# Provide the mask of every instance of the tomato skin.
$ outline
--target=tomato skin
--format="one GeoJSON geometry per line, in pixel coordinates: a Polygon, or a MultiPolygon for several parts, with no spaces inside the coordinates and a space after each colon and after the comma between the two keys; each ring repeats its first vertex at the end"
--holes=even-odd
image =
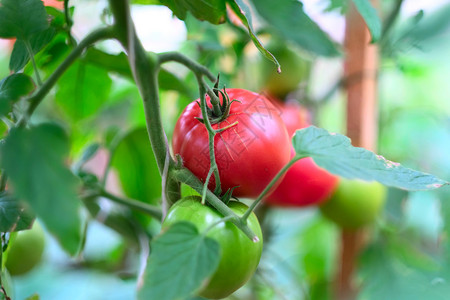
{"type": "MultiPolygon", "coordinates": [[[[308,157],[300,160],[292,165],[279,185],[264,201],[269,205],[288,207],[301,207],[319,204],[327,200],[338,184],[338,177],[332,174],[316,165],[312,158],[308,157]]],[[[287,128],[289,135],[292,137],[296,130],[306,127],[310,125],[310,120],[308,112],[296,102],[289,102],[283,103],[276,101],[277,104],[281,111],[281,116],[287,128]]],[[[292,149],[292,158],[296,152],[292,149]]]]}
{"type": "Polygon", "coordinates": [[[356,229],[368,225],[374,221],[380,213],[386,200],[386,188],[381,184],[374,181],[370,182],[361,180],[352,180],[341,178],[338,186],[330,200],[321,205],[320,209],[323,215],[334,222],[342,228],[351,229],[356,229]]]}
{"type": "Polygon", "coordinates": [[[45,247],[45,241],[44,230],[36,221],[31,229],[30,229],[19,232],[16,238],[9,247],[5,265],[11,275],[15,276],[25,274],[31,270],[41,261],[45,247]]]}
{"type": "MultiPolygon", "coordinates": [[[[290,156],[290,143],[286,128],[277,110],[270,101],[263,96],[243,89],[226,89],[231,100],[235,99],[241,102],[232,102],[229,117],[220,123],[213,125],[214,129],[223,128],[238,121],[237,124],[216,135],[214,142],[215,154],[220,176],[222,191],[238,186],[234,191],[235,196],[254,198],[258,195],[279,171],[288,163],[290,156]]],[[[176,123],[172,142],[174,154],[180,154],[184,165],[204,183],[210,167],[208,132],[203,124],[195,118],[202,117],[198,98],[187,106],[176,123]]],[[[209,189],[214,189],[215,181],[213,177],[209,183],[209,189]]],[[[210,105],[208,96],[206,102],[210,105]]]]}
{"type": "MultiPolygon", "coordinates": [[[[246,235],[230,222],[222,222],[212,228],[206,235],[219,243],[221,250],[221,257],[218,268],[205,288],[200,292],[200,296],[212,299],[220,299],[229,295],[241,287],[251,278],[257,267],[260,260],[263,245],[261,228],[255,214],[252,213],[248,219],[247,224],[260,239],[257,243],[252,242],[246,235]]],[[[197,196],[190,196],[177,201],[170,209],[162,225],[163,230],[177,222],[182,221],[188,221],[194,224],[200,232],[202,232],[222,218],[224,217],[212,207],[201,204],[201,198],[197,196]]],[[[228,205],[237,215],[242,216],[248,207],[243,203],[232,201],[228,205]]]]}

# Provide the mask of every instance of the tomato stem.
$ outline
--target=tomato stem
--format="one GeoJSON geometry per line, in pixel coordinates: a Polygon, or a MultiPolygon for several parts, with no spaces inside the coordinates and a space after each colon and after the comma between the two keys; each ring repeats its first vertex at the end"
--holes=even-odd
{"type": "MultiPolygon", "coordinates": [[[[214,193],[207,189],[206,192],[206,200],[220,213],[225,217],[230,216],[230,221],[236,226],[250,239],[255,242],[259,242],[259,238],[256,235],[245,222],[242,222],[241,218],[232,211],[222,200],[217,197],[214,193]]],[[[195,190],[200,193],[202,193],[204,185],[192,172],[185,168],[179,169],[172,169],[171,176],[179,181],[184,183],[190,186],[195,190]]]]}
{"type": "Polygon", "coordinates": [[[303,158],[307,157],[308,156],[295,155],[294,158],[289,161],[276,175],[265,188],[259,195],[256,200],[252,203],[248,210],[242,215],[241,219],[246,223],[247,219],[264,197],[274,185],[286,172],[294,163],[303,158]]]}
{"type": "Polygon", "coordinates": [[[162,216],[163,216],[162,212],[158,207],[136,200],[127,198],[123,198],[112,194],[105,190],[100,190],[98,194],[98,196],[104,197],[110,200],[128,207],[146,214],[158,220],[158,221],[162,221],[162,216]]]}

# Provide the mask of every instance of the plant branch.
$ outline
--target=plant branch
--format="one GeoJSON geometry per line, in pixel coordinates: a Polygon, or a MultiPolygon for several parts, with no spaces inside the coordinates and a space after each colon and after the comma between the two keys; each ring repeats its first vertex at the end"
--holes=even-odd
{"type": "MultiPolygon", "coordinates": [[[[254,242],[259,242],[260,240],[256,235],[244,221],[237,215],[221,200],[214,195],[214,193],[207,189],[206,194],[206,200],[220,213],[225,217],[229,217],[230,222],[237,226],[241,231],[254,242]]],[[[175,179],[188,185],[198,192],[201,193],[203,189],[203,183],[185,167],[180,169],[173,169],[171,174],[175,179]]]]}
{"type": "Polygon", "coordinates": [[[83,52],[86,48],[99,41],[105,39],[112,38],[114,33],[111,27],[106,27],[94,31],[84,38],[72,51],[67,57],[37,91],[37,92],[28,99],[30,103],[26,114],[21,117],[17,124],[18,127],[21,127],[25,125],[27,120],[31,117],[37,107],[48,93],[57,81],[62,75],[71,65],[83,52]]]}
{"type": "MultiPolygon", "coordinates": [[[[127,53],[130,66],[136,83],[140,92],[143,102],[147,128],[151,144],[156,160],[160,174],[163,175],[166,164],[166,156],[168,152],[168,147],[165,141],[165,135],[161,119],[160,111],[158,82],[157,77],[159,70],[158,57],[152,53],[147,54],[136,34],[129,10],[129,5],[128,1],[118,1],[111,0],[109,1],[114,19],[114,28],[117,40],[121,43],[127,53]]],[[[180,198],[180,188],[178,183],[169,178],[167,184],[167,198],[170,202],[174,202],[180,198]]],[[[175,162],[170,156],[169,169],[174,168],[175,162]]]]}
{"type": "Polygon", "coordinates": [[[122,204],[128,207],[146,214],[151,216],[156,219],[160,221],[162,220],[162,211],[157,207],[137,200],[119,197],[108,192],[104,190],[100,190],[97,196],[101,196],[106,198],[117,203],[122,204]]]}
{"type": "Polygon", "coordinates": [[[247,219],[264,197],[270,190],[294,163],[303,158],[307,156],[303,156],[295,155],[293,159],[288,162],[276,175],[265,188],[242,216],[241,219],[246,223],[247,219]]]}
{"type": "Polygon", "coordinates": [[[67,27],[66,29],[68,37],[68,39],[71,45],[74,46],[76,45],[76,42],[71,33],[71,29],[73,24],[73,22],[70,16],[70,13],[68,4],[69,0],[64,0],[64,11],[65,19],[67,27]]]}
{"type": "Polygon", "coordinates": [[[162,53],[158,54],[158,60],[159,64],[161,64],[172,61],[177,62],[183,65],[192,71],[196,74],[200,74],[205,76],[212,82],[216,81],[216,77],[204,66],[194,61],[182,54],[177,52],[164,52],[166,53],[162,53]]]}

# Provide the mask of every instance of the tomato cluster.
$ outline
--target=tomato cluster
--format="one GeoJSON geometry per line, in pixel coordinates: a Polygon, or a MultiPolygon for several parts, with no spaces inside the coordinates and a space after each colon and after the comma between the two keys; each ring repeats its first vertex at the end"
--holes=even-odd
{"type": "MultiPolygon", "coordinates": [[[[200,295],[207,298],[218,299],[223,298],[229,295],[246,283],[251,277],[255,271],[260,259],[262,251],[262,235],[260,226],[256,216],[252,213],[248,219],[247,224],[258,237],[261,241],[256,243],[252,241],[241,231],[233,224],[229,222],[220,222],[207,232],[207,236],[214,239],[219,243],[221,250],[221,258],[218,267],[210,280],[200,293],[200,295]]],[[[196,196],[190,196],[182,199],[176,202],[169,211],[167,216],[162,225],[163,229],[168,227],[179,221],[188,221],[194,224],[201,233],[217,222],[224,217],[213,208],[209,206],[201,204],[201,198],[196,196]]],[[[245,204],[233,201],[228,204],[233,212],[239,216],[242,216],[248,208],[245,204]]]]}

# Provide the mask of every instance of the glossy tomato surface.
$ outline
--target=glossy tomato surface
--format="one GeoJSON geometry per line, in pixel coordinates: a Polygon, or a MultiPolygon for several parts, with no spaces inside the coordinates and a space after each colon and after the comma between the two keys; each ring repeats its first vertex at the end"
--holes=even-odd
{"type": "MultiPolygon", "coordinates": [[[[336,187],[338,182],[338,177],[332,174],[316,165],[312,158],[307,157],[300,160],[292,165],[279,185],[265,200],[268,205],[299,207],[319,204],[328,199],[336,187]]],[[[296,130],[306,127],[310,125],[310,120],[308,112],[296,102],[290,102],[282,103],[277,100],[276,104],[279,108],[281,112],[281,116],[287,128],[289,135],[292,137],[296,130]]],[[[292,158],[296,152],[292,149],[292,158]]]]}
{"type": "MultiPolygon", "coordinates": [[[[260,242],[254,243],[233,224],[229,222],[219,224],[208,231],[207,236],[214,239],[219,243],[221,250],[221,258],[217,269],[210,280],[200,293],[201,296],[212,299],[219,299],[228,296],[245,284],[251,278],[257,267],[260,260],[263,246],[261,228],[256,217],[253,213],[248,220],[248,225],[259,238],[260,242]]],[[[181,199],[174,204],[169,211],[162,225],[163,230],[176,222],[183,221],[188,221],[194,224],[200,232],[204,231],[210,226],[222,218],[222,215],[212,207],[201,204],[201,198],[197,196],[192,196],[181,199]]],[[[239,202],[230,202],[229,206],[233,212],[240,216],[244,214],[248,207],[244,204],[239,202]]]]}
{"type": "MultiPolygon", "coordinates": [[[[257,196],[278,172],[289,162],[291,145],[286,128],[279,114],[279,110],[264,96],[242,89],[226,89],[231,100],[239,100],[231,104],[230,114],[226,120],[213,125],[214,129],[224,128],[236,122],[238,123],[216,135],[214,142],[215,154],[221,180],[222,192],[238,186],[234,192],[235,196],[252,198],[257,196]]],[[[179,154],[183,160],[183,164],[204,182],[207,176],[210,166],[208,134],[204,124],[195,118],[202,117],[200,108],[197,99],[187,106],[179,118],[176,124],[172,141],[174,154],[179,154]]],[[[209,184],[210,189],[214,188],[215,182],[213,177],[209,184]]],[[[209,96],[207,102],[209,106],[209,96]]]]}
{"type": "Polygon", "coordinates": [[[343,228],[354,229],[362,227],[371,223],[379,216],[386,200],[386,187],[379,183],[374,181],[371,182],[359,180],[351,180],[342,178],[336,190],[329,201],[325,202],[320,208],[321,212],[328,218],[343,228]]]}

